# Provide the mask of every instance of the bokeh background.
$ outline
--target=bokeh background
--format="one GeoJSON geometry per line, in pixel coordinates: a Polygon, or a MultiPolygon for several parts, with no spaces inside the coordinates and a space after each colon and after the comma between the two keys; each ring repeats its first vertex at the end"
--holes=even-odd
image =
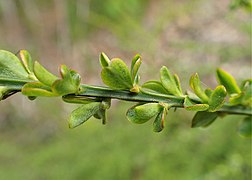
{"type": "MultiPolygon", "coordinates": [[[[82,76],[82,83],[102,85],[99,74],[101,70],[98,59],[100,52],[104,52],[110,57],[121,57],[129,65],[132,58],[137,52],[143,56],[143,64],[140,71],[142,82],[151,79],[158,79],[160,66],[165,65],[180,76],[184,90],[189,88],[189,78],[192,73],[198,72],[204,83],[213,88],[217,83],[215,79],[215,71],[217,67],[222,67],[240,80],[251,77],[251,22],[250,13],[242,8],[230,9],[231,1],[227,0],[180,0],[174,1],[168,0],[44,0],[0,0],[0,49],[8,50],[14,53],[21,49],[26,49],[31,53],[34,60],[38,60],[52,72],[58,74],[57,67],[61,64],[65,64],[79,72],[82,76]]],[[[125,117],[126,110],[133,103],[113,101],[112,107],[109,111],[109,120],[106,126],[101,125],[100,121],[93,119],[73,130],[67,128],[67,118],[75,105],[64,104],[60,98],[39,98],[34,101],[30,101],[19,94],[0,102],[0,179],[7,180],[24,179],[28,180],[39,179],[48,180],[55,179],[104,179],[163,180],[167,179],[186,180],[217,180],[222,179],[247,180],[251,178],[251,140],[239,137],[236,132],[241,116],[230,116],[219,119],[207,129],[190,129],[190,121],[194,114],[184,110],[170,111],[167,118],[165,130],[160,133],[152,132],[151,122],[141,125],[131,124],[125,117]]]]}

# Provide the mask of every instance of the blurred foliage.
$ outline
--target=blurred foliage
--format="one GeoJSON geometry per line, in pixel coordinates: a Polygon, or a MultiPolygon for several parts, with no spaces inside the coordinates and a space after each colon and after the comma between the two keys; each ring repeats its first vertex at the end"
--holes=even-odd
{"type": "MultiPolygon", "coordinates": [[[[118,0],[55,0],[49,1],[33,0],[9,0],[0,2],[0,47],[16,53],[20,49],[27,49],[44,64],[50,68],[65,62],[84,74],[84,82],[99,83],[97,73],[99,67],[98,54],[103,50],[110,56],[131,57],[137,52],[141,53],[146,65],[143,77],[154,74],[161,65],[166,65],[182,77],[182,82],[189,82],[188,76],[197,71],[203,77],[203,81],[214,85],[212,73],[219,66],[236,75],[238,79],[251,76],[251,49],[249,40],[251,35],[251,26],[249,14],[241,9],[234,11],[229,11],[229,1],[221,0],[208,1],[198,0],[189,1],[155,0],[132,0],[128,1],[118,0]]],[[[229,118],[217,119],[214,126],[206,129],[190,129],[190,121],[192,114],[184,111],[168,114],[167,128],[160,134],[153,133],[149,128],[150,124],[136,126],[127,121],[122,111],[131,105],[130,103],[116,103],[111,105],[117,107],[116,111],[109,111],[110,120],[106,126],[101,126],[99,121],[91,122],[73,131],[67,128],[66,116],[71,110],[55,100],[41,99],[31,102],[19,96],[15,96],[3,104],[0,104],[1,113],[0,120],[0,179],[133,179],[201,179],[205,180],[220,179],[242,179],[246,180],[251,178],[251,141],[238,137],[235,128],[238,123],[235,116],[229,118]]]]}

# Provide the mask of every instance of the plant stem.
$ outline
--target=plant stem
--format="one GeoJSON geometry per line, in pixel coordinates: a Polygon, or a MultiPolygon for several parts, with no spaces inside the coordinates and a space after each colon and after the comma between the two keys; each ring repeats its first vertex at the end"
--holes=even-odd
{"type": "MultiPolygon", "coordinates": [[[[64,96],[64,99],[79,98],[88,97],[102,99],[116,99],[128,101],[141,102],[162,102],[167,103],[171,106],[177,108],[184,108],[184,97],[176,97],[178,96],[160,94],[148,92],[133,93],[128,91],[120,90],[113,90],[105,87],[82,84],[81,88],[85,90],[78,95],[72,95],[74,94],[64,96]]],[[[248,115],[252,116],[252,110],[248,108],[245,108],[241,106],[230,106],[227,104],[223,104],[225,105],[216,112],[220,112],[229,114],[248,115]]]]}

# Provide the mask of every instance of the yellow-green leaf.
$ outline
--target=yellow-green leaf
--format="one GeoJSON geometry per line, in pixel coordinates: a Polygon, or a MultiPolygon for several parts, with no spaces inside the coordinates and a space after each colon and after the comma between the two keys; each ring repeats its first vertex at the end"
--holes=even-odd
{"type": "Polygon", "coordinates": [[[189,111],[206,111],[209,107],[209,105],[207,104],[197,104],[191,101],[188,96],[186,96],[184,102],[184,108],[189,111]]]}
{"type": "Polygon", "coordinates": [[[239,94],[241,91],[239,87],[236,82],[235,78],[231,75],[225,71],[219,68],[218,70],[217,68],[217,78],[220,84],[224,86],[226,89],[228,94],[232,94],[236,93],[239,94]]]}
{"type": "Polygon", "coordinates": [[[191,76],[190,81],[190,85],[191,87],[194,91],[197,96],[205,103],[207,103],[209,98],[208,97],[203,90],[201,86],[201,82],[197,73],[195,73],[195,74],[191,76]]]}
{"type": "Polygon", "coordinates": [[[28,96],[45,96],[47,97],[58,96],[52,92],[50,87],[43,84],[44,83],[38,82],[29,82],[31,83],[26,83],[22,88],[22,94],[28,96]]]}
{"type": "Polygon", "coordinates": [[[212,112],[216,111],[223,106],[224,102],[225,102],[225,98],[227,94],[226,90],[224,86],[220,85],[221,86],[217,86],[215,90],[212,93],[209,99],[209,107],[208,111],[212,112]]]}
{"type": "Polygon", "coordinates": [[[129,121],[133,122],[134,123],[141,124],[146,122],[151,119],[151,118],[155,116],[161,111],[163,107],[157,103],[148,103],[144,104],[139,104],[134,106],[127,111],[126,115],[129,121]]]}
{"type": "Polygon", "coordinates": [[[52,84],[59,78],[57,77],[45,69],[39,62],[35,61],[34,66],[34,73],[38,80],[42,83],[48,86],[52,86],[52,84]]]}

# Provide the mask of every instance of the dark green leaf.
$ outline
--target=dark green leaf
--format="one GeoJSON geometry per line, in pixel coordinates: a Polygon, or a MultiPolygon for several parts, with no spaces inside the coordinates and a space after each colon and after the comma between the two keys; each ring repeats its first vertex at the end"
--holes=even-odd
{"type": "Polygon", "coordinates": [[[147,103],[145,104],[139,104],[134,106],[127,111],[126,115],[129,121],[139,124],[145,123],[146,122],[151,119],[151,118],[155,116],[161,111],[163,107],[157,103],[147,103]]]}
{"type": "Polygon", "coordinates": [[[192,128],[201,127],[206,127],[213,123],[216,119],[218,117],[218,113],[216,112],[209,112],[203,111],[201,112],[197,112],[194,117],[192,121],[192,128]]]}
{"type": "Polygon", "coordinates": [[[252,136],[252,120],[251,116],[249,116],[247,117],[240,122],[242,123],[240,123],[238,131],[241,136],[251,138],[252,136]]]}
{"type": "Polygon", "coordinates": [[[112,89],[121,90],[130,90],[133,86],[128,68],[127,66],[121,59],[115,58],[116,59],[112,59],[109,66],[103,68],[101,73],[101,77],[104,83],[112,89]]]}
{"type": "Polygon", "coordinates": [[[225,98],[227,94],[226,90],[224,86],[220,85],[221,86],[217,86],[215,90],[212,93],[209,99],[209,107],[208,111],[212,112],[216,111],[223,106],[224,102],[225,102],[225,98]]]}
{"type": "Polygon", "coordinates": [[[71,114],[70,118],[68,122],[69,124],[69,128],[74,128],[80,125],[85,122],[95,114],[96,114],[100,107],[100,102],[92,102],[88,104],[85,104],[74,110],[71,114]]]}
{"type": "Polygon", "coordinates": [[[234,77],[225,71],[219,68],[218,70],[217,68],[217,78],[220,84],[224,86],[226,89],[228,94],[235,94],[235,93],[239,94],[241,91],[234,78],[234,77]]]}
{"type": "Polygon", "coordinates": [[[153,131],[156,132],[161,132],[163,130],[164,126],[164,124],[166,112],[165,108],[162,108],[164,109],[160,111],[155,119],[153,123],[153,131]]]}

